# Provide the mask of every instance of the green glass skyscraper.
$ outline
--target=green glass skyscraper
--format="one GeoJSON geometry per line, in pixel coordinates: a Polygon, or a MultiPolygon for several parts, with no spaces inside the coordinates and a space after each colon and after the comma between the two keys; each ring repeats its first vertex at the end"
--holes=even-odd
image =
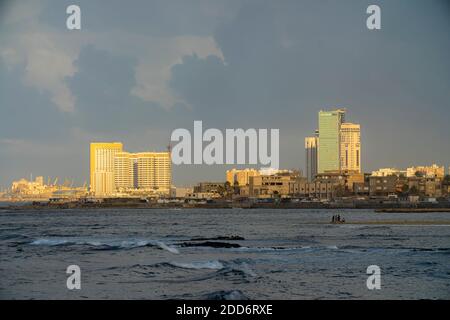
{"type": "Polygon", "coordinates": [[[338,110],[326,111],[320,111],[318,116],[319,120],[319,131],[318,166],[318,173],[323,173],[327,171],[340,171],[340,128],[345,119],[345,109],[336,109],[338,110]]]}

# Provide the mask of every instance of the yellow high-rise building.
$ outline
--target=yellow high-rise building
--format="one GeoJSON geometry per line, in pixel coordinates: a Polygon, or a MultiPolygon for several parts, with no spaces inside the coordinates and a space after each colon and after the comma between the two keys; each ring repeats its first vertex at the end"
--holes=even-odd
{"type": "Polygon", "coordinates": [[[340,170],[345,171],[354,171],[360,173],[361,171],[361,150],[360,129],[360,125],[352,123],[342,123],[340,127],[340,170]]]}
{"type": "Polygon", "coordinates": [[[157,190],[164,193],[169,193],[171,186],[171,163],[170,152],[142,152],[134,154],[136,158],[136,165],[137,187],[140,189],[157,190]]]}
{"type": "Polygon", "coordinates": [[[123,146],[122,143],[116,142],[110,143],[90,143],[90,191],[96,196],[111,196],[115,191],[114,168],[114,159],[116,154],[122,151],[123,146]]]}
{"type": "Polygon", "coordinates": [[[116,154],[114,160],[114,171],[115,187],[117,191],[124,191],[135,188],[134,178],[135,174],[135,165],[134,165],[136,158],[134,154],[127,152],[120,152],[116,154]]]}

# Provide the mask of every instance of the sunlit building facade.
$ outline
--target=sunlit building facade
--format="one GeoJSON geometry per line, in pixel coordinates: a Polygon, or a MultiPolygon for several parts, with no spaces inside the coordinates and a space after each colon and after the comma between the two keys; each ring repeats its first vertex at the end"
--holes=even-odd
{"type": "Polygon", "coordinates": [[[428,177],[432,177],[443,178],[445,175],[445,167],[443,166],[439,166],[435,164],[431,165],[433,166],[419,166],[411,167],[407,168],[406,173],[407,173],[407,177],[412,177],[416,175],[418,173],[424,176],[428,177]]]}
{"type": "Polygon", "coordinates": [[[259,170],[255,169],[248,168],[244,169],[232,169],[227,171],[226,174],[226,178],[228,183],[232,186],[236,185],[241,186],[245,186],[249,184],[249,181],[250,177],[256,176],[260,175],[260,174],[259,170]]]}
{"type": "Polygon", "coordinates": [[[107,196],[113,194],[115,191],[114,166],[114,159],[116,154],[122,152],[123,146],[121,142],[114,142],[110,143],[90,143],[90,192],[96,196],[107,196]]]}
{"type": "Polygon", "coordinates": [[[169,194],[171,186],[171,163],[170,152],[144,152],[133,154],[136,158],[136,165],[137,187],[138,189],[155,190],[169,194]]]}
{"type": "Polygon", "coordinates": [[[319,141],[318,136],[318,132],[316,132],[316,136],[308,137],[305,138],[306,172],[306,176],[308,180],[308,181],[312,181],[317,174],[318,172],[318,145],[319,141]]]}
{"type": "Polygon", "coordinates": [[[132,153],[126,152],[120,152],[115,155],[114,162],[114,173],[115,185],[116,191],[124,191],[135,188],[134,178],[135,174],[134,173],[134,169],[135,165],[134,165],[136,157],[132,153]]]}
{"type": "Polygon", "coordinates": [[[352,171],[360,173],[361,171],[361,147],[360,128],[360,124],[346,123],[342,123],[340,130],[340,171],[352,171]]]}

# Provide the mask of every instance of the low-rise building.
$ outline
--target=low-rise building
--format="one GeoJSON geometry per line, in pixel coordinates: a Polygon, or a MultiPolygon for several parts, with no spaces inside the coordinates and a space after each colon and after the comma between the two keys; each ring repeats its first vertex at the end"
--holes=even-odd
{"type": "Polygon", "coordinates": [[[228,185],[226,182],[201,182],[194,186],[193,192],[196,193],[222,193],[227,189],[228,185]]]}
{"type": "Polygon", "coordinates": [[[257,176],[250,177],[249,190],[249,197],[275,197],[286,196],[292,194],[292,182],[294,182],[297,177],[290,175],[261,175],[257,176]]]}
{"type": "Polygon", "coordinates": [[[193,192],[193,188],[191,187],[173,187],[171,191],[172,191],[171,197],[174,198],[186,198],[188,194],[192,194],[193,192]]]}
{"type": "Polygon", "coordinates": [[[239,187],[248,185],[250,177],[260,175],[259,170],[246,168],[247,169],[232,169],[227,171],[226,174],[226,178],[228,183],[232,186],[239,186],[239,187]]]}
{"type": "Polygon", "coordinates": [[[382,196],[386,197],[397,192],[397,184],[398,178],[395,174],[390,176],[379,177],[377,176],[370,176],[369,179],[369,192],[370,196],[382,196]]]}
{"type": "Polygon", "coordinates": [[[382,177],[394,175],[397,176],[405,176],[407,175],[407,171],[405,170],[401,170],[394,168],[381,168],[375,171],[372,171],[371,176],[382,177]]]}
{"type": "Polygon", "coordinates": [[[418,177],[415,176],[408,178],[408,182],[409,190],[410,195],[416,195],[424,197],[441,197],[443,194],[442,185],[443,187],[442,179],[435,177],[418,177]]]}
{"type": "Polygon", "coordinates": [[[407,177],[421,176],[430,177],[444,178],[445,174],[445,170],[444,166],[439,166],[435,164],[431,165],[433,166],[415,166],[407,168],[407,177]]]}

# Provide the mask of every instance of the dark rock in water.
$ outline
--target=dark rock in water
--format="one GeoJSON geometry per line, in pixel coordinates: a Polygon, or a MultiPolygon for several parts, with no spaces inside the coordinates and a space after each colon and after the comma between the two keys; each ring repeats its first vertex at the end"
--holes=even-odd
{"type": "Polygon", "coordinates": [[[192,238],[191,241],[200,241],[217,240],[244,240],[246,239],[240,236],[216,236],[218,237],[209,238],[205,238],[201,237],[197,238],[192,238]]]}
{"type": "Polygon", "coordinates": [[[243,294],[240,290],[231,290],[229,291],[218,291],[207,294],[204,297],[205,300],[249,300],[249,298],[243,294]]]}
{"type": "Polygon", "coordinates": [[[181,244],[182,247],[194,247],[199,246],[204,247],[223,248],[237,248],[242,247],[238,244],[234,243],[221,242],[211,241],[207,241],[203,242],[186,242],[181,244]]]}

